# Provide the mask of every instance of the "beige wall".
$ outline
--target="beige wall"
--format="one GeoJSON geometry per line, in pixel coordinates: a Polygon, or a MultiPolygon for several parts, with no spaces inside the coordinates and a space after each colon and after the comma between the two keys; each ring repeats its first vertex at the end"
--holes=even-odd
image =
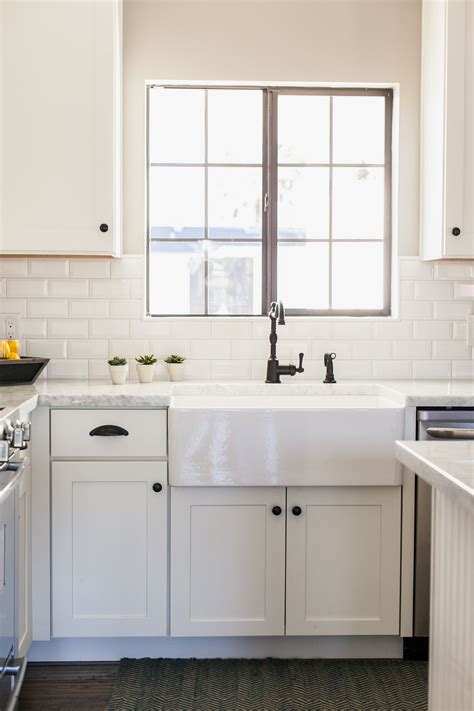
{"type": "Polygon", "coordinates": [[[124,0],[124,236],[126,253],[142,253],[144,241],[144,157],[145,123],[144,100],[146,79],[243,81],[397,83],[400,87],[399,224],[399,254],[418,255],[419,129],[419,101],[421,0],[340,0],[247,1],[223,0],[212,2],[169,0],[124,0]]]}

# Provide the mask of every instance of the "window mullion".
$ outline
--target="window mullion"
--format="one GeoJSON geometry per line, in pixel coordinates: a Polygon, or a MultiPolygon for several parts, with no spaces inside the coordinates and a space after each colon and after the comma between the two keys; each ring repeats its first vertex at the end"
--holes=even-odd
{"type": "Polygon", "coordinates": [[[208,206],[208,119],[208,90],[205,88],[204,97],[204,128],[205,134],[204,149],[205,153],[204,158],[204,198],[205,202],[204,211],[205,223],[204,228],[204,304],[204,311],[205,315],[209,315],[209,272],[208,251],[209,241],[208,206]]]}
{"type": "Polygon", "coordinates": [[[274,90],[269,90],[268,140],[268,185],[269,191],[268,224],[267,239],[268,245],[267,278],[268,282],[267,305],[267,309],[272,301],[276,300],[278,287],[277,282],[277,228],[278,222],[277,218],[278,202],[278,118],[277,114],[278,108],[278,92],[274,90]]]}

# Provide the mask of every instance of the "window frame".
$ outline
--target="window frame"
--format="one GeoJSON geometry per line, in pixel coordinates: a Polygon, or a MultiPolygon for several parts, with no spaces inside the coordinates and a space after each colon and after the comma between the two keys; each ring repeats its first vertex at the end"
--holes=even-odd
{"type": "MultiPolygon", "coordinates": [[[[392,165],[393,89],[376,87],[322,87],[255,85],[189,84],[149,83],[146,90],[146,169],[145,184],[146,206],[146,316],[154,318],[257,318],[267,314],[271,302],[277,300],[278,202],[278,95],[321,95],[330,97],[330,163],[308,164],[308,166],[328,167],[330,185],[329,189],[330,211],[332,211],[332,174],[334,165],[332,161],[333,105],[332,96],[383,96],[385,101],[384,190],[384,223],[383,240],[334,240],[338,243],[351,242],[383,243],[383,307],[379,309],[286,309],[287,314],[293,316],[338,317],[389,317],[392,312],[392,165]],[[171,89],[222,90],[254,90],[262,92],[262,242],[262,301],[260,314],[154,314],[150,312],[150,247],[152,240],[150,236],[150,167],[156,164],[150,162],[150,91],[157,88],[171,89]]],[[[327,243],[329,247],[329,291],[331,299],[332,267],[332,220],[330,220],[329,240],[306,240],[327,243]]],[[[206,311],[208,303],[207,290],[208,260],[204,259],[206,293],[205,298],[206,311]]],[[[351,164],[350,167],[382,167],[382,164],[351,164]]],[[[207,131],[207,96],[205,107],[205,123],[207,131]]],[[[207,193],[206,189],[206,217],[207,221],[207,193]]],[[[206,152],[204,165],[208,165],[206,152]]]]}

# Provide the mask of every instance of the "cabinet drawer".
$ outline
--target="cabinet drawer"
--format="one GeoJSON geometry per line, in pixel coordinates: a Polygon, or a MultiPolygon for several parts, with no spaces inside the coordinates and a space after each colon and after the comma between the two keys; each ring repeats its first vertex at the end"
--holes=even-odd
{"type": "Polygon", "coordinates": [[[51,410],[51,453],[54,457],[167,457],[167,441],[166,410],[92,409],[90,410],[51,410]],[[122,430],[124,434],[108,435],[104,434],[103,426],[115,426],[118,433],[122,430]],[[95,435],[90,433],[99,428],[95,435]]]}

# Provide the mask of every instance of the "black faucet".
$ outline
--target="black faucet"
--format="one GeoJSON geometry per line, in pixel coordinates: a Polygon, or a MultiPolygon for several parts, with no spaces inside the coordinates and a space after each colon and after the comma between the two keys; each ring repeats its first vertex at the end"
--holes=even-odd
{"type": "Polygon", "coordinates": [[[336,353],[324,353],[324,364],[326,368],[326,375],[323,383],[335,383],[337,382],[334,377],[333,365],[333,361],[336,357],[336,353]]]}
{"type": "Polygon", "coordinates": [[[271,328],[269,340],[271,345],[270,350],[270,357],[267,363],[267,372],[266,383],[281,383],[280,376],[285,375],[295,376],[295,374],[304,372],[303,363],[304,353],[299,353],[299,366],[291,365],[280,365],[276,355],[277,334],[276,327],[278,320],[278,325],[285,325],[285,311],[282,301],[277,302],[272,302],[268,315],[271,322],[271,328]]]}

